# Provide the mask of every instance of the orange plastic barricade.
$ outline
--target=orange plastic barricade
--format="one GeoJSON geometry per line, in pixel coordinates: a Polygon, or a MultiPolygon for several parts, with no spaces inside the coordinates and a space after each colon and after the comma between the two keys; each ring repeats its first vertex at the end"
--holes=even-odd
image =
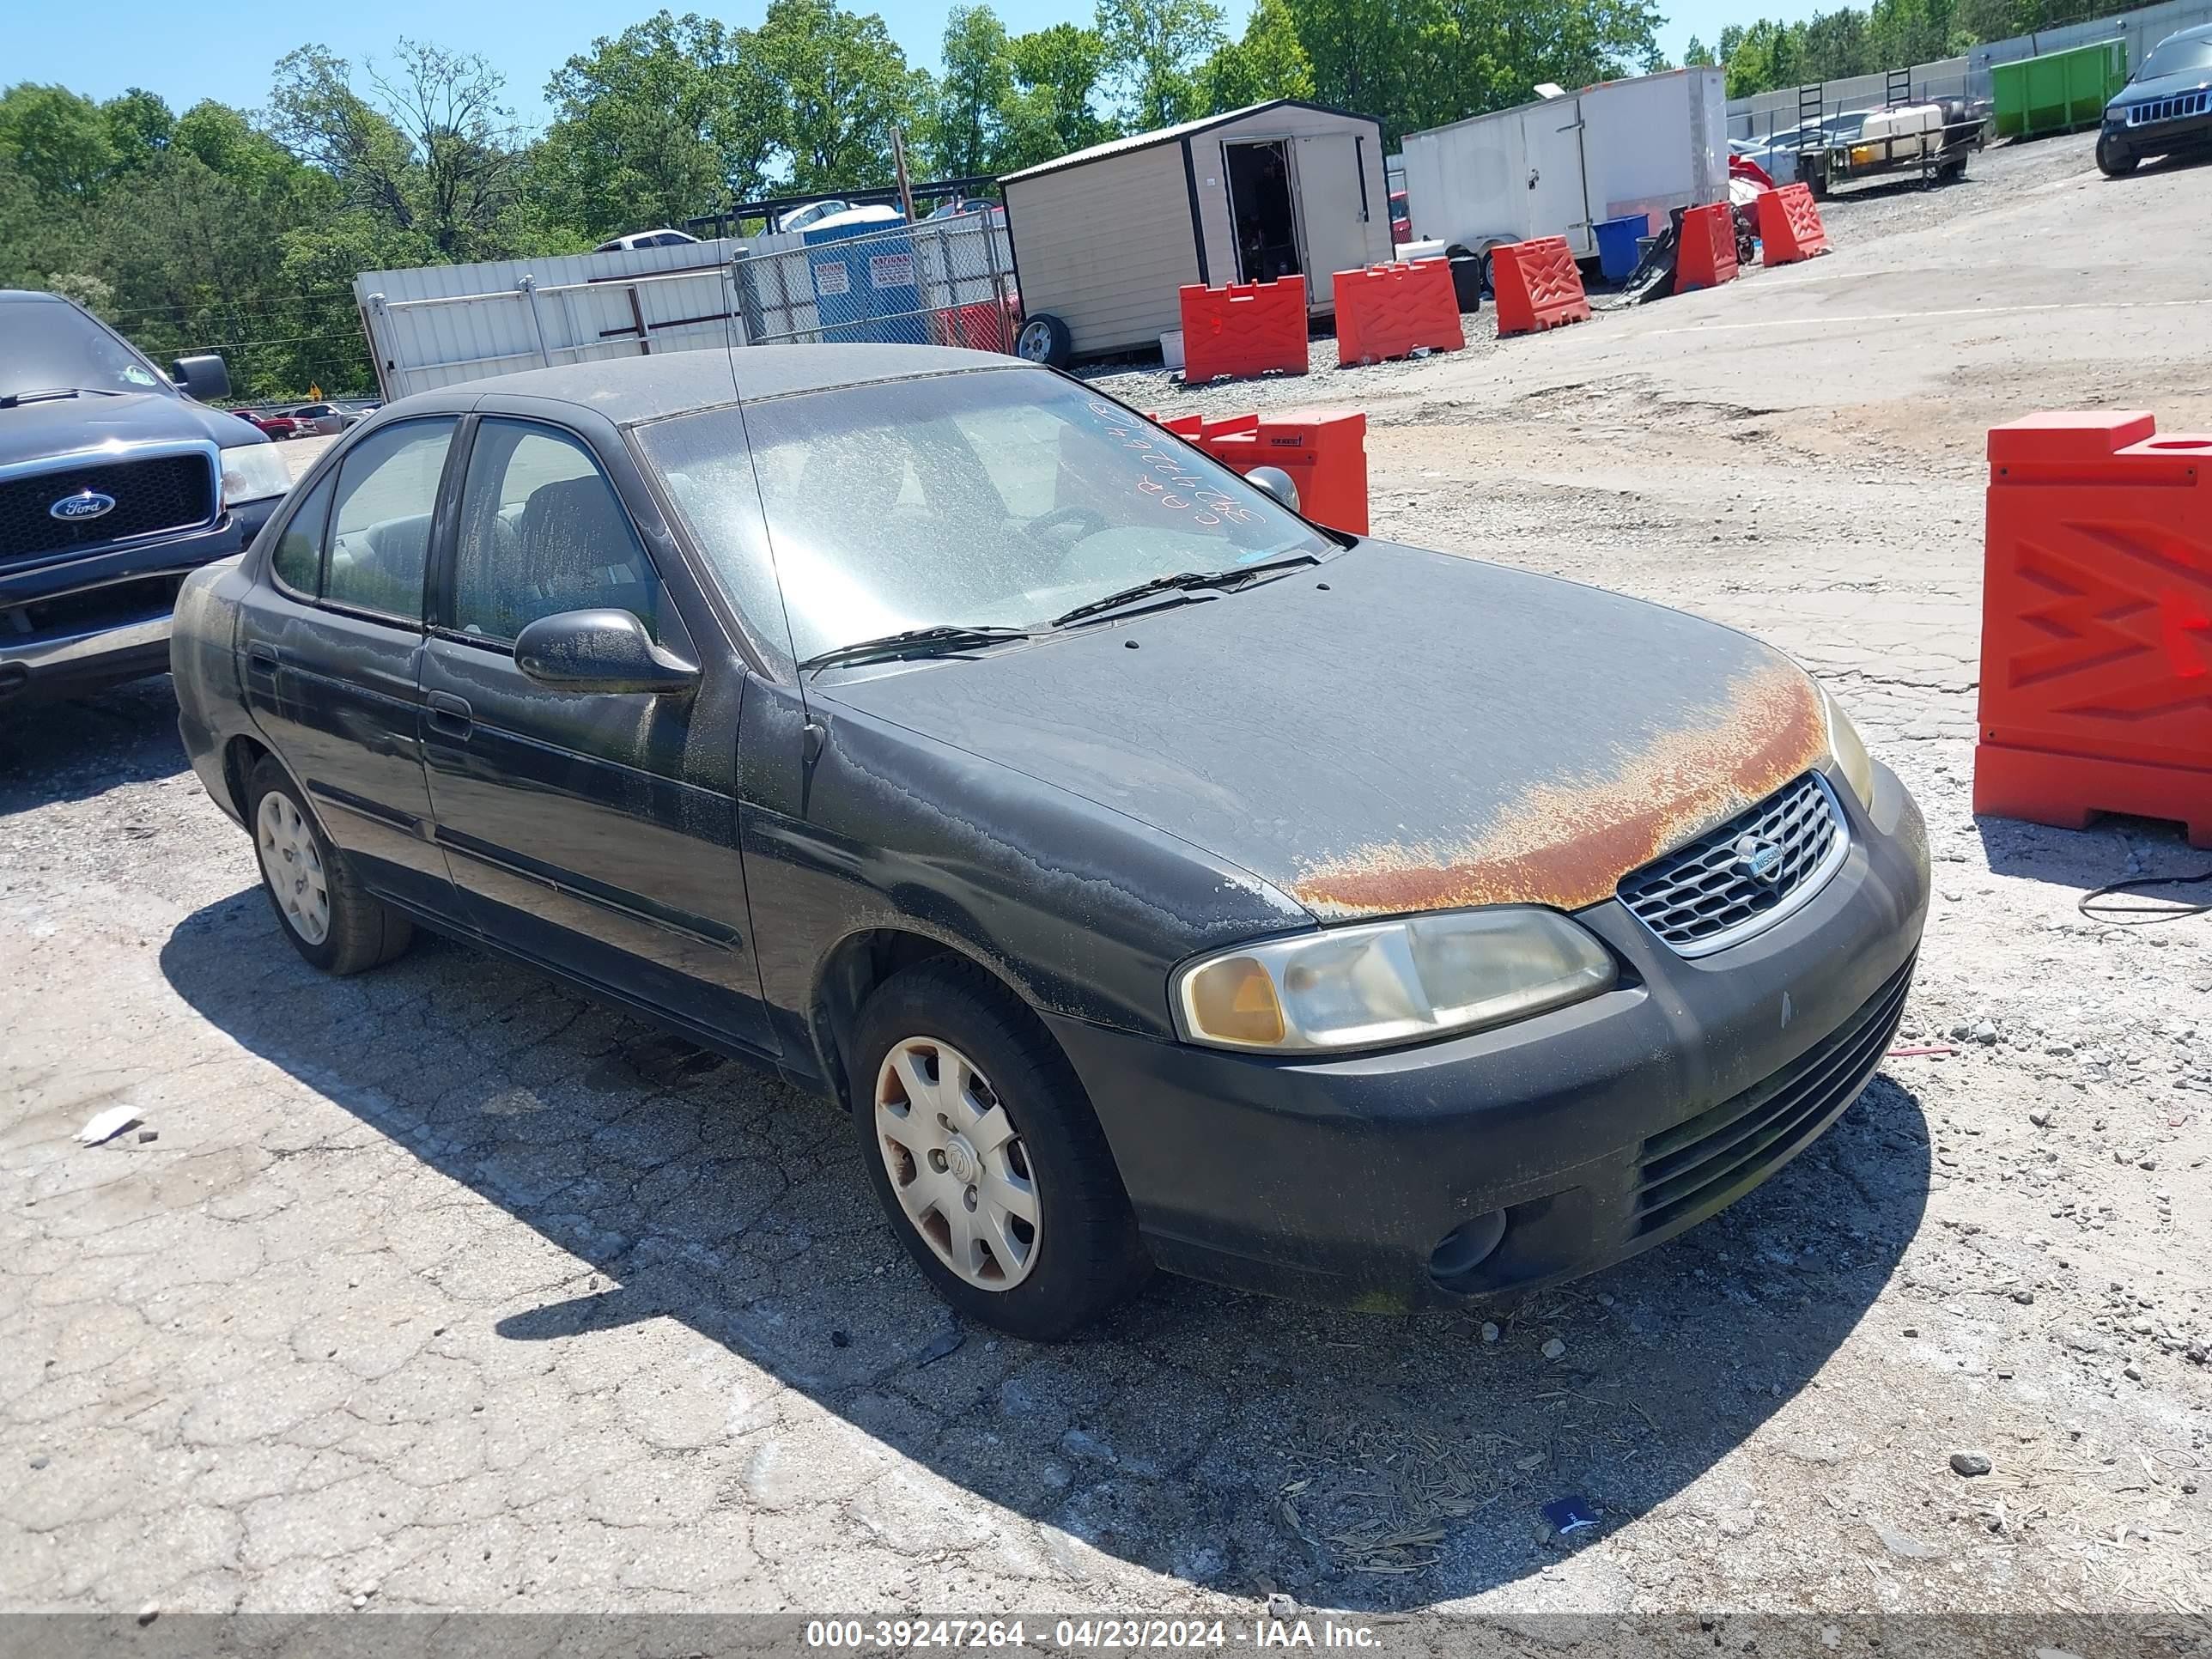
{"type": "Polygon", "coordinates": [[[1184,384],[1195,386],[1221,377],[1249,378],[1272,370],[1302,374],[1308,369],[1308,317],[1304,280],[1295,278],[1271,283],[1210,288],[1194,284],[1179,289],[1184,340],[1184,384]]]}
{"type": "Polygon", "coordinates": [[[1739,268],[1732,208],[1725,202],[1692,207],[1685,211],[1680,225],[1674,291],[1680,294],[1717,286],[1736,278],[1739,268]]]}
{"type": "Polygon", "coordinates": [[[1004,301],[987,301],[960,305],[929,313],[929,330],[934,344],[981,350],[1011,353],[1019,328],[1018,303],[1010,297],[1004,301]]]}
{"type": "Polygon", "coordinates": [[[1333,283],[1340,367],[1406,356],[1419,347],[1449,351],[1464,347],[1465,337],[1448,260],[1426,259],[1416,262],[1380,264],[1334,273],[1333,283]]]}
{"type": "Polygon", "coordinates": [[[2193,845],[2212,847],[2212,435],[2158,434],[2149,412],[2047,412],[1990,429],[1984,624],[1973,801],[1975,812],[2080,829],[2101,811],[2181,821],[2193,845]]]}
{"type": "Polygon", "coordinates": [[[1577,267],[1564,237],[1552,237],[1501,246],[1492,252],[1492,268],[1498,336],[1506,337],[1587,319],[1591,315],[1577,267]]]}
{"type": "Polygon", "coordinates": [[[1808,185],[1796,183],[1762,194],[1759,199],[1759,231],[1762,246],[1762,264],[1770,267],[1799,261],[1830,251],[1819,211],[1808,185]]]}
{"type": "Polygon", "coordinates": [[[1248,415],[1213,420],[1195,414],[1158,422],[1168,430],[1190,441],[1207,454],[1241,474],[1266,465],[1281,468],[1298,488],[1301,514],[1316,522],[1354,534],[1369,534],[1368,471],[1364,447],[1366,416],[1360,411],[1299,410],[1267,416],[1248,415]]]}

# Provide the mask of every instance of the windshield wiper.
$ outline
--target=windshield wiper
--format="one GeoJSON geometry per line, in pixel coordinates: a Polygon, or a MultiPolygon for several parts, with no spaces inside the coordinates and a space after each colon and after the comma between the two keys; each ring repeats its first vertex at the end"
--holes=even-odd
{"type": "Polygon", "coordinates": [[[1316,555],[1303,553],[1283,558],[1218,571],[1177,573],[1158,577],[1075,607],[1054,619],[1052,626],[1061,627],[1113,611],[1133,601],[1158,594],[1206,589],[1232,590],[1267,575],[1298,566],[1319,563],[1316,555]]]}
{"type": "Polygon", "coordinates": [[[949,624],[920,628],[849,643],[823,651],[798,664],[802,671],[841,663],[851,663],[953,653],[1031,636],[1027,629],[1012,627],[949,624]]]}
{"type": "Polygon", "coordinates": [[[119,396],[124,394],[111,389],[70,386],[62,386],[24,391],[0,396],[0,408],[15,408],[26,402],[43,401],[83,395],[119,396]]]}

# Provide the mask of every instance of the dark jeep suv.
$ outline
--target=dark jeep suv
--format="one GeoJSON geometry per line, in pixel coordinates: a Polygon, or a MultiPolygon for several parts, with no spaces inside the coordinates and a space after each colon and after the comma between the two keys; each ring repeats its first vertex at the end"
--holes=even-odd
{"type": "Polygon", "coordinates": [[[2212,24],[2179,31],[2160,42],[2123,88],[2106,104],[2095,156],[2100,168],[2107,177],[2124,177],[2147,158],[2212,149],[2212,24]]]}
{"type": "Polygon", "coordinates": [[[170,379],[112,331],[71,302],[53,295],[0,289],[0,702],[83,690],[167,670],[172,605],[186,574],[246,547],[289,487],[289,471],[278,450],[256,428],[197,399],[228,395],[228,376],[220,356],[179,358],[170,379]]]}

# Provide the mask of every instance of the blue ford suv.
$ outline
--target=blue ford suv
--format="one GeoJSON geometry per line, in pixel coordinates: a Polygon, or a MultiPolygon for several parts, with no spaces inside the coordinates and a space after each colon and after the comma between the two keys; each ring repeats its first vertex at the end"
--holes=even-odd
{"type": "Polygon", "coordinates": [[[84,690],[167,670],[172,606],[189,572],[247,546],[288,489],[290,471],[278,449],[255,428],[203,401],[229,392],[223,360],[213,355],[178,359],[167,377],[115,332],[69,301],[49,294],[0,289],[0,704],[84,690]]]}
{"type": "Polygon", "coordinates": [[[2148,56],[2131,79],[2106,106],[2096,152],[2097,163],[2106,176],[2118,178],[2133,172],[2141,160],[2212,145],[2212,24],[2179,31],[2162,40],[2148,56]]]}

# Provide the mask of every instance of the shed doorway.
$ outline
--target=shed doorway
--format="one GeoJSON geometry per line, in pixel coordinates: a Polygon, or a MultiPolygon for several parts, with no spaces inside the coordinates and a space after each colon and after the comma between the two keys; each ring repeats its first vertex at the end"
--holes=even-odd
{"type": "Polygon", "coordinates": [[[1304,274],[1287,141],[1276,140],[1224,145],[1231,218],[1240,280],[1246,283],[1273,281],[1304,274]]]}

